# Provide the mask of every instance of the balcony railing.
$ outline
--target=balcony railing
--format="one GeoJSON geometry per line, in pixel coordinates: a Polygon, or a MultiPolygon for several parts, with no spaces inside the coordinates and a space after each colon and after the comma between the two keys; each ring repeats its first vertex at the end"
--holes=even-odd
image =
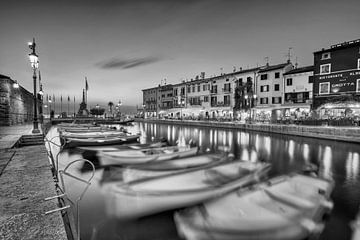
{"type": "Polygon", "coordinates": [[[217,94],[218,93],[217,89],[213,89],[209,91],[211,92],[209,93],[213,94],[217,94]]]}

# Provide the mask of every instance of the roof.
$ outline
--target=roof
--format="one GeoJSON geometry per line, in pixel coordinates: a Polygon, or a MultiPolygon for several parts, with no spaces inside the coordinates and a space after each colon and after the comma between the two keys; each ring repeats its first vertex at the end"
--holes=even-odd
{"type": "Polygon", "coordinates": [[[158,88],[159,87],[154,87],[150,88],[144,89],[142,91],[154,90],[158,88]]]}
{"type": "Polygon", "coordinates": [[[326,52],[342,49],[344,49],[350,47],[356,46],[360,46],[360,39],[356,39],[358,40],[354,40],[346,42],[336,44],[329,46],[331,47],[326,49],[324,48],[320,49],[322,50],[316,51],[313,53],[316,54],[326,52]]]}
{"type": "Polygon", "coordinates": [[[294,69],[287,72],[282,75],[287,75],[300,73],[314,71],[314,67],[312,64],[311,66],[307,66],[299,68],[294,69]]]}
{"type": "Polygon", "coordinates": [[[5,75],[0,74],[0,78],[3,78],[10,79],[10,77],[5,75]]]}
{"type": "Polygon", "coordinates": [[[288,62],[286,63],[278,64],[276,65],[266,66],[258,71],[260,72],[258,73],[265,72],[275,70],[283,68],[288,65],[292,63],[288,63],[288,62]]]}

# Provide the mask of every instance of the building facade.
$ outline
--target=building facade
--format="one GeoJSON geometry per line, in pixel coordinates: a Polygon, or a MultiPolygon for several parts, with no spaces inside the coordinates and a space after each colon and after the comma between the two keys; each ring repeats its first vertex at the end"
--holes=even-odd
{"type": "Polygon", "coordinates": [[[269,122],[275,122],[283,117],[284,113],[282,105],[284,102],[284,79],[283,74],[293,69],[293,65],[289,61],[286,63],[271,65],[267,64],[267,65],[259,70],[256,80],[257,84],[256,86],[257,98],[257,105],[254,110],[254,119],[258,121],[269,122]]]}
{"type": "Polygon", "coordinates": [[[243,120],[250,119],[253,115],[253,111],[252,109],[256,106],[257,102],[257,96],[256,86],[257,82],[256,80],[258,72],[261,69],[257,67],[253,68],[244,70],[240,69],[241,70],[235,73],[236,80],[234,82],[234,104],[233,108],[234,114],[234,118],[238,120],[243,120]]]}
{"type": "Polygon", "coordinates": [[[321,118],[360,117],[360,39],[330,46],[329,48],[314,52],[314,68],[313,107],[317,112],[321,118]]]}
{"type": "Polygon", "coordinates": [[[310,113],[312,105],[313,91],[313,72],[314,66],[305,66],[307,67],[296,68],[285,73],[284,74],[284,101],[283,106],[286,107],[285,113],[285,117],[292,120],[303,119],[308,117],[310,113]]]}
{"type": "Polygon", "coordinates": [[[143,108],[145,113],[144,116],[145,118],[152,117],[157,117],[158,111],[158,102],[159,88],[157,87],[153,87],[155,88],[150,88],[142,90],[143,92],[143,108]]]}

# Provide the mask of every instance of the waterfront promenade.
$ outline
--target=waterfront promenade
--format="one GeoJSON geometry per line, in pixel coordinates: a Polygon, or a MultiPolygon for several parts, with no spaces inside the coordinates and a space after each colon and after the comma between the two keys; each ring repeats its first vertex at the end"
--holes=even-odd
{"type": "Polygon", "coordinates": [[[1,188],[0,193],[0,239],[67,239],[63,221],[59,212],[48,215],[43,214],[47,211],[57,208],[56,200],[48,201],[44,201],[45,198],[56,194],[55,188],[45,147],[44,145],[40,145],[15,148],[14,147],[22,135],[27,134],[31,134],[32,124],[6,127],[0,126],[0,184],[1,188]]]}

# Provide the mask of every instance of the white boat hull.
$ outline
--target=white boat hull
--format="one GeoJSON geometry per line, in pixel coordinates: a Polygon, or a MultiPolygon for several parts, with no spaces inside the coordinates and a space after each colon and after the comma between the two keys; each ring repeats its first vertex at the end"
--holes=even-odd
{"type": "Polygon", "coordinates": [[[327,200],[332,190],[333,184],[327,181],[318,181],[318,179],[309,178],[299,175],[295,175],[291,186],[279,185],[287,182],[276,183],[280,178],[276,179],[273,186],[269,186],[266,184],[260,184],[250,190],[245,191],[233,192],[225,196],[208,202],[201,206],[189,209],[176,213],[174,217],[179,234],[188,240],[198,239],[245,240],[267,240],[304,239],[311,234],[320,233],[323,228],[323,224],[319,223],[323,214],[332,207],[332,203],[327,200]]]}
{"type": "Polygon", "coordinates": [[[202,202],[211,198],[217,197],[237,188],[242,187],[258,179],[260,175],[264,174],[269,167],[269,164],[253,164],[248,162],[235,161],[228,163],[224,163],[206,168],[183,172],[178,174],[162,176],[138,181],[131,182],[127,184],[118,184],[108,191],[109,196],[106,200],[106,209],[109,216],[115,217],[123,219],[136,218],[168,210],[180,208],[193,205],[202,202]],[[220,176],[216,176],[218,171],[220,176]]]}

